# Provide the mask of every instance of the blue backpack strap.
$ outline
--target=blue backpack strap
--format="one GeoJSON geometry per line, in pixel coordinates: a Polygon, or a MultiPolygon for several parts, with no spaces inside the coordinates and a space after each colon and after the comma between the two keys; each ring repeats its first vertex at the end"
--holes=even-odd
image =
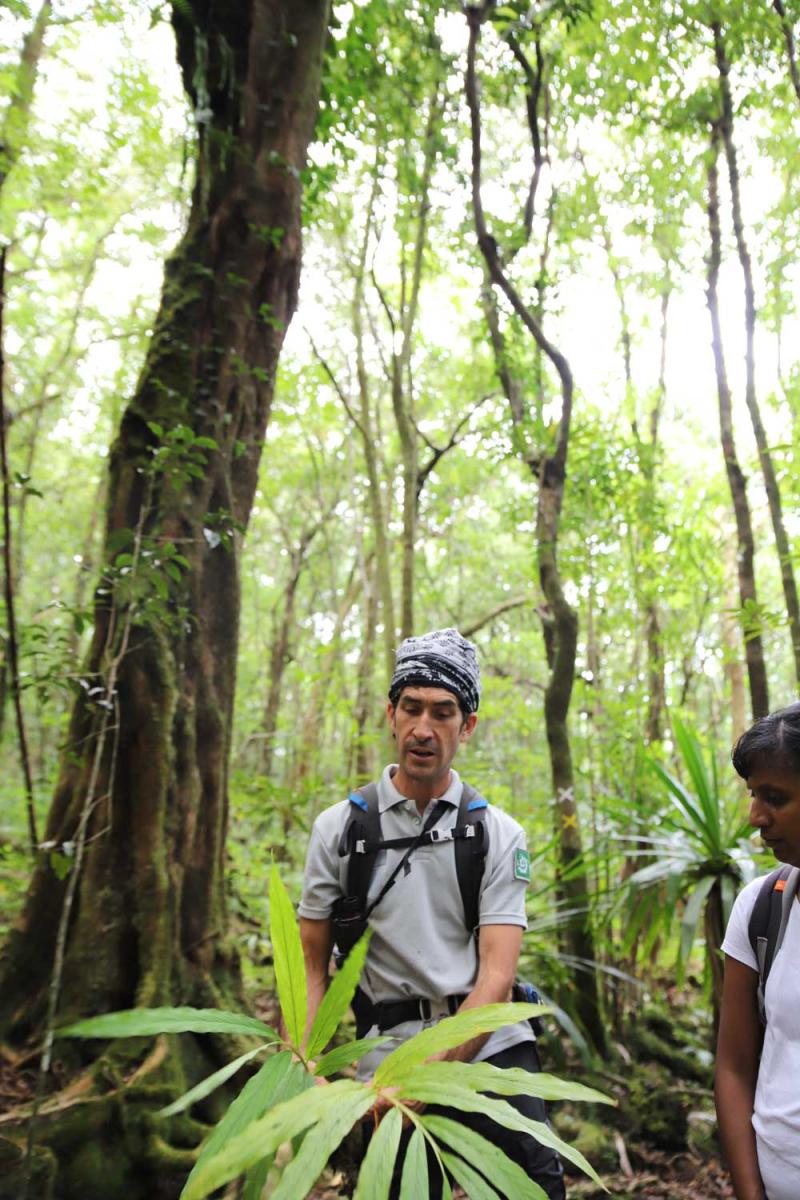
{"type": "Polygon", "coordinates": [[[759,982],[757,991],[759,1011],[762,1023],[766,1025],[765,1000],[765,988],[775,955],[780,946],[788,918],[790,905],[797,889],[797,878],[800,874],[796,869],[785,864],[766,876],[759,890],[748,924],[748,937],[758,965],[759,982]]]}
{"type": "Polygon", "coordinates": [[[479,921],[479,896],[489,844],[488,827],[486,821],[487,801],[470,785],[464,783],[456,823],[458,827],[474,827],[475,835],[454,839],[455,864],[459,888],[464,909],[465,925],[470,932],[477,929],[479,921]]]}
{"type": "Polygon", "coordinates": [[[366,908],[366,901],[377,857],[377,848],[361,854],[355,852],[357,842],[379,843],[381,839],[381,826],[378,805],[378,784],[371,783],[350,793],[349,797],[350,811],[339,844],[339,857],[348,856],[346,883],[347,898],[360,900],[362,908],[366,908]]]}

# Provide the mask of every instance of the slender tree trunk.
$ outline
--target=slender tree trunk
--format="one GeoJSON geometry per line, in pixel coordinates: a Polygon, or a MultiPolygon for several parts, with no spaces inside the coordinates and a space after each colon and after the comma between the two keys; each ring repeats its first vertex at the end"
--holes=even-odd
{"type": "Polygon", "coordinates": [[[798,70],[796,55],[795,41],[791,23],[787,14],[782,0],[773,0],[773,7],[779,18],[786,47],[788,64],[792,85],[799,103],[800,101],[800,74],[798,70]]]}
{"type": "Polygon", "coordinates": [[[281,701],[283,676],[289,661],[290,638],[294,628],[295,605],[297,589],[305,562],[305,556],[296,552],[291,555],[290,572],[281,600],[280,611],[270,651],[268,674],[268,686],[262,725],[263,742],[261,767],[263,775],[267,778],[271,776],[275,744],[275,737],[281,701]]]}
{"type": "Polygon", "coordinates": [[[295,610],[297,591],[303,571],[307,563],[310,547],[330,515],[326,514],[312,525],[303,530],[296,544],[289,552],[289,572],[281,604],[281,610],[271,648],[268,672],[268,686],[262,728],[263,735],[262,770],[265,777],[269,778],[272,772],[278,716],[280,711],[283,677],[290,658],[290,642],[295,623],[295,610]]]}
{"type": "Polygon", "coordinates": [[[38,12],[31,29],[24,39],[16,79],[0,133],[0,191],[23,149],[33,104],[36,82],[44,47],[44,40],[52,15],[52,0],[45,0],[38,12]]]}
{"type": "Polygon", "coordinates": [[[723,653],[723,668],[730,696],[731,732],[731,744],[735,743],[745,731],[747,725],[745,680],[741,656],[741,630],[734,614],[738,606],[736,580],[736,546],[726,540],[724,559],[725,577],[721,618],[723,653]]]}
{"type": "Polygon", "coordinates": [[[354,709],[354,723],[353,746],[351,752],[351,776],[359,783],[374,777],[375,757],[368,733],[373,700],[372,691],[375,640],[378,611],[378,593],[375,581],[374,559],[370,558],[363,563],[361,571],[361,585],[363,618],[361,648],[357,669],[357,688],[354,709]]]}
{"type": "MultiPolygon", "coordinates": [[[[97,592],[94,634],[45,835],[54,846],[75,845],[72,872],[66,881],[57,879],[47,856],[38,862],[21,918],[3,950],[0,966],[0,1030],[19,1039],[40,1025],[47,988],[51,1018],[170,1003],[212,1005],[237,991],[237,960],[227,940],[223,872],[228,805],[227,776],[238,640],[240,535],[251,510],[280,349],[296,304],[301,252],[300,180],[317,110],[328,6],[315,0],[235,0],[221,7],[185,0],[173,8],[179,60],[200,124],[198,168],[187,232],[166,268],[162,302],[139,385],[123,416],[110,461],[103,586],[97,592]],[[63,964],[48,978],[56,949],[63,964]],[[178,546],[186,566],[173,559],[178,546]]],[[[130,1073],[112,1068],[88,1076],[71,1110],[73,1142],[58,1150],[67,1161],[81,1150],[75,1103],[108,1116],[95,1171],[102,1172],[112,1137],[132,1200],[153,1196],[185,1163],[151,1131],[152,1107],[163,1105],[164,1085],[154,1101],[153,1079],[166,1070],[169,1090],[185,1083],[171,1057],[143,1055],[141,1045],[118,1051],[142,1062],[123,1098],[111,1081],[130,1073]],[[125,1098],[134,1108],[121,1125],[117,1111],[125,1098]]],[[[74,1174],[64,1176],[63,1196],[98,1195],[99,1177],[88,1186],[74,1174]]],[[[59,1122],[58,1106],[39,1119],[43,1137],[59,1122]]]]}
{"type": "Polygon", "coordinates": [[[733,223],[738,255],[744,279],[745,302],[746,366],[746,401],[756,441],[778,556],[793,653],[796,681],[800,686],[800,606],[792,562],[792,553],[783,516],[780,490],[758,404],[755,379],[755,355],[754,344],[756,320],[755,292],[750,255],[745,235],[741,206],[739,173],[733,133],[733,109],[729,78],[729,66],[721,25],[715,21],[712,26],[722,102],[722,117],[719,124],[727,165],[730,186],[733,223]]]}
{"type": "MultiPolygon", "coordinates": [[[[482,22],[489,11],[486,6],[466,9],[469,30],[466,87],[472,134],[472,203],[478,243],[492,284],[500,289],[557,374],[561,390],[561,410],[553,452],[542,454],[536,473],[539,487],[536,520],[536,543],[539,578],[545,601],[542,612],[544,642],[550,673],[544,700],[545,722],[555,796],[554,805],[560,862],[559,888],[573,914],[565,929],[565,947],[581,967],[576,1006],[585,1027],[598,1049],[605,1045],[605,1030],[600,1010],[597,978],[593,965],[596,959],[585,871],[574,869],[583,855],[568,727],[568,715],[575,671],[578,625],[577,616],[565,596],[557,558],[558,537],[564,490],[573,396],[573,376],[566,358],[549,340],[507,276],[501,264],[495,240],[488,232],[481,199],[481,126],[475,60],[482,22]]],[[[508,397],[515,420],[521,397],[519,388],[508,397]]]]}
{"type": "Polygon", "coordinates": [[[717,382],[721,441],[737,529],[737,563],[740,603],[745,620],[750,622],[751,628],[745,631],[745,653],[753,717],[758,718],[769,713],[768,688],[762,641],[758,623],[758,605],[754,566],[754,547],[750,511],[746,493],[746,482],[737,457],[734,438],[731,396],[725,362],[718,303],[718,280],[721,261],[721,242],[719,204],[718,161],[720,133],[717,123],[712,126],[711,151],[708,162],[708,212],[710,235],[707,282],[707,301],[712,325],[712,344],[717,382]]]}
{"type": "MultiPolygon", "coordinates": [[[[663,644],[656,590],[648,580],[645,608],[645,638],[647,647],[648,705],[645,733],[648,744],[661,741],[663,734],[663,720],[666,709],[666,688],[663,644]]],[[[666,359],[670,290],[668,284],[662,292],[659,377],[656,394],[650,414],[649,429],[649,445],[645,448],[644,469],[648,515],[646,532],[648,537],[652,537],[653,529],[652,519],[656,501],[656,475],[660,421],[666,395],[666,359]]]]}

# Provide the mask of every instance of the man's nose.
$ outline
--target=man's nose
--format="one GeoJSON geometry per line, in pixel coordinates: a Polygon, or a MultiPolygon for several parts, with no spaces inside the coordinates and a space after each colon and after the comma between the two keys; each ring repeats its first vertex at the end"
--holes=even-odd
{"type": "Polygon", "coordinates": [[[749,808],[748,821],[753,827],[761,829],[767,826],[769,822],[769,815],[765,806],[755,797],[753,797],[749,808]]]}
{"type": "Polygon", "coordinates": [[[417,716],[414,725],[414,733],[417,738],[427,738],[431,736],[432,730],[430,717],[427,713],[423,712],[417,716]]]}

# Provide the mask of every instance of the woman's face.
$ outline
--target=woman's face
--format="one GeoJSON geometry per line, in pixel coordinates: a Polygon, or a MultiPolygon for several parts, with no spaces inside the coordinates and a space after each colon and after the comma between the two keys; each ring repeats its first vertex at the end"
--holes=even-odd
{"type": "Polygon", "coordinates": [[[752,798],[749,815],[749,822],[759,830],[763,841],[773,852],[778,860],[796,866],[800,866],[800,773],[785,767],[772,767],[768,765],[756,765],[746,782],[752,798]]]}

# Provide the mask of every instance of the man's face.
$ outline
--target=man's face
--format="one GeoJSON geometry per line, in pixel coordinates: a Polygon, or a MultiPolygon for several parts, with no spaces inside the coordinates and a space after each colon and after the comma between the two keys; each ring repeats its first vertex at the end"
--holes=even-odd
{"type": "Polygon", "coordinates": [[[396,739],[399,769],[396,783],[402,792],[403,777],[418,784],[437,784],[447,778],[460,744],[468,740],[477,722],[477,715],[473,713],[465,718],[454,695],[444,688],[411,686],[403,689],[395,707],[389,702],[387,711],[391,727],[396,739]]]}
{"type": "Polygon", "coordinates": [[[771,849],[778,860],[796,866],[800,866],[800,777],[796,772],[782,768],[757,765],[747,780],[747,785],[752,797],[749,815],[750,824],[756,827],[766,845],[771,849]]]}

